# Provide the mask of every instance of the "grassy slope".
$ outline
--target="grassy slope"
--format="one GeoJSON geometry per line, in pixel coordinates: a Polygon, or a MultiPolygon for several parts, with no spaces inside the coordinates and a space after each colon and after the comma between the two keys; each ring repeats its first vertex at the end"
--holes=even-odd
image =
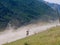
{"type": "Polygon", "coordinates": [[[4,44],[7,45],[60,45],[60,27],[56,27],[52,28],[48,30],[37,34],[23,39],[19,40],[16,41],[8,44],[4,44]]]}

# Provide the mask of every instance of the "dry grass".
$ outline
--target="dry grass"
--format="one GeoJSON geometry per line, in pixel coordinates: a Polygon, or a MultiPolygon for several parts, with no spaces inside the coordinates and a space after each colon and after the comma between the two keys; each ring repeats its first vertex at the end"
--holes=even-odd
{"type": "Polygon", "coordinates": [[[60,27],[58,26],[56,27],[52,27],[54,28],[49,29],[46,31],[33,35],[20,40],[17,40],[17,41],[5,44],[3,45],[60,45],[60,27]]]}

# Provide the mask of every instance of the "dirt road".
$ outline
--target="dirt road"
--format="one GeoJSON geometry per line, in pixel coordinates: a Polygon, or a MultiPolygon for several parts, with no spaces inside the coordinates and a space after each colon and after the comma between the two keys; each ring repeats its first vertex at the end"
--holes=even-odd
{"type": "Polygon", "coordinates": [[[19,39],[25,38],[26,36],[26,31],[29,30],[29,36],[35,33],[37,33],[48,29],[52,27],[56,26],[56,24],[48,24],[46,25],[41,25],[43,26],[37,25],[30,25],[22,27],[18,29],[16,29],[18,30],[14,32],[13,29],[10,29],[10,31],[6,31],[6,33],[0,35],[0,45],[2,45],[2,44],[11,42],[15,41],[19,39]]]}

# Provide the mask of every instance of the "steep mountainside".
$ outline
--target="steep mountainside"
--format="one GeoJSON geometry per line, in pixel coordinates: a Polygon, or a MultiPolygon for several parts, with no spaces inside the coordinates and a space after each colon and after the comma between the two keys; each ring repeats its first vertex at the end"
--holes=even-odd
{"type": "Polygon", "coordinates": [[[47,1],[47,3],[50,7],[56,11],[58,11],[58,12],[60,16],[60,5],[58,4],[52,3],[48,3],[47,1]]]}
{"type": "Polygon", "coordinates": [[[57,16],[55,10],[54,11],[51,7],[44,3],[44,1],[32,0],[0,0],[0,30],[5,29],[7,27],[8,23],[11,24],[12,28],[14,25],[15,28],[19,27],[23,25],[30,24],[28,23],[33,22],[33,20],[37,21],[38,20],[48,21],[51,20],[56,20],[57,18],[57,16]]]}
{"type": "Polygon", "coordinates": [[[58,4],[52,3],[48,3],[47,1],[47,3],[50,7],[56,11],[57,16],[59,20],[60,23],[60,5],[58,4]]]}
{"type": "Polygon", "coordinates": [[[58,8],[60,12],[60,5],[59,4],[49,3],[48,2],[49,6],[50,6],[55,9],[58,8]]]}

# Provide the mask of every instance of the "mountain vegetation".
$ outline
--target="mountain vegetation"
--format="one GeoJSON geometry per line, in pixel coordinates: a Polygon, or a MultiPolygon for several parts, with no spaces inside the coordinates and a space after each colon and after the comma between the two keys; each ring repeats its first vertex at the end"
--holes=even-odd
{"type": "Polygon", "coordinates": [[[17,28],[21,26],[25,25],[36,22],[38,21],[36,20],[43,21],[49,22],[49,20],[53,20],[53,21],[57,19],[56,11],[54,10],[42,0],[0,0],[0,30],[2,30],[7,29],[5,28],[9,25],[7,24],[11,24],[12,27],[17,28]]]}

